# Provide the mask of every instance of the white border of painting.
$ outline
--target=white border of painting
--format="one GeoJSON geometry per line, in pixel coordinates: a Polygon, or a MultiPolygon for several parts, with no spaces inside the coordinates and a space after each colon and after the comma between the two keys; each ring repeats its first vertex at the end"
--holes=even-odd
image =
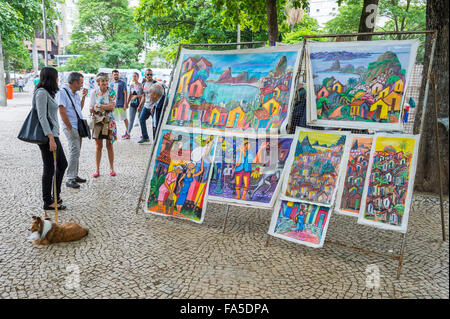
{"type": "Polygon", "coordinates": [[[291,146],[290,153],[285,165],[286,173],[283,183],[280,196],[282,200],[305,203],[326,207],[331,207],[334,203],[336,196],[337,191],[340,181],[342,173],[342,169],[343,163],[347,162],[351,145],[348,141],[351,136],[351,132],[347,131],[323,130],[317,130],[309,129],[301,127],[297,127],[294,136],[294,140],[291,146]],[[324,133],[338,135],[346,135],[346,142],[344,148],[343,156],[339,166],[339,171],[338,176],[336,181],[336,185],[331,198],[330,204],[320,203],[300,199],[291,197],[285,195],[288,186],[289,176],[290,172],[293,164],[295,151],[298,141],[298,136],[301,131],[308,132],[320,133],[324,133]]]}
{"type": "MultiPolygon", "coordinates": [[[[289,201],[291,200],[278,200],[273,211],[269,228],[268,233],[270,235],[292,242],[310,247],[315,248],[319,248],[323,247],[327,233],[329,223],[332,213],[333,208],[320,205],[314,205],[319,207],[328,208],[329,210],[327,220],[322,232],[322,236],[320,240],[319,244],[315,244],[308,242],[295,239],[291,237],[280,234],[275,232],[275,229],[282,201],[289,201]]],[[[292,201],[290,201],[298,203],[300,202],[292,201]]]]}
{"type": "Polygon", "coordinates": [[[226,50],[222,51],[198,50],[191,50],[183,48],[180,51],[178,62],[175,71],[170,90],[170,95],[163,121],[164,126],[173,130],[180,130],[181,126],[172,125],[166,124],[172,108],[172,104],[176,94],[176,90],[178,85],[181,67],[183,61],[184,55],[191,54],[211,54],[215,55],[224,54],[238,54],[279,52],[288,51],[297,51],[297,56],[293,71],[292,83],[288,107],[288,111],[285,119],[279,128],[280,132],[276,131],[271,131],[267,132],[262,130],[237,130],[229,129],[223,130],[211,128],[183,127],[189,129],[194,129],[194,132],[201,131],[207,131],[207,134],[216,135],[221,135],[228,130],[236,134],[242,134],[242,136],[253,136],[256,134],[265,133],[274,135],[281,134],[286,134],[286,128],[289,122],[296,88],[296,82],[299,63],[303,45],[288,45],[290,46],[264,47],[253,49],[226,50]]]}
{"type": "MultiPolygon", "coordinates": [[[[337,214],[345,215],[354,217],[358,217],[360,212],[356,213],[352,213],[341,209],[341,201],[343,193],[345,183],[345,179],[349,161],[349,157],[348,157],[344,168],[343,171],[342,177],[339,183],[338,190],[336,198],[335,206],[335,210],[337,214]]],[[[350,150],[352,145],[354,137],[359,138],[357,137],[364,138],[372,138],[372,144],[370,152],[371,152],[375,138],[375,135],[371,134],[353,134],[351,135],[351,139],[350,150]]],[[[368,168],[367,166],[366,177],[364,181],[363,188],[364,191],[365,180],[367,179],[368,175],[368,168]]],[[[370,160],[370,154],[372,153],[369,153],[369,162],[370,160]]],[[[362,204],[362,197],[361,199],[361,206],[362,204]]]]}
{"type": "Polygon", "coordinates": [[[358,220],[358,224],[368,225],[383,229],[398,231],[406,234],[409,218],[409,212],[413,194],[414,184],[420,140],[420,134],[415,135],[409,134],[389,134],[377,133],[375,136],[372,146],[367,174],[367,177],[365,183],[358,220]],[[373,164],[373,160],[376,144],[377,137],[384,137],[405,138],[414,139],[415,141],[413,156],[411,163],[407,194],[402,222],[400,226],[389,225],[378,222],[366,220],[364,217],[364,213],[366,206],[367,195],[371,172],[373,164]]]}
{"type": "MultiPolygon", "coordinates": [[[[214,136],[213,144],[214,150],[212,155],[212,159],[211,167],[206,185],[205,186],[205,195],[203,199],[203,203],[201,217],[199,221],[191,219],[154,212],[147,210],[147,204],[151,189],[150,184],[154,174],[155,162],[156,156],[158,149],[159,145],[159,141],[154,141],[155,145],[149,172],[151,172],[146,186],[147,188],[146,195],[144,199],[144,203],[143,208],[144,213],[149,214],[161,216],[174,218],[182,220],[186,220],[192,222],[200,224],[203,223],[205,216],[206,212],[207,202],[209,183],[212,173],[214,160],[217,144],[217,136],[214,136]]],[[[163,136],[163,130],[168,130],[173,132],[177,132],[191,134],[199,134],[182,130],[175,130],[163,126],[161,129],[160,140],[162,140],[163,136]]],[[[209,133],[204,134],[205,135],[214,135],[209,133]]]]}
{"type": "MultiPolygon", "coordinates": [[[[402,122],[402,118],[404,101],[406,97],[406,93],[411,80],[411,76],[415,63],[419,41],[417,38],[412,40],[386,40],[364,41],[357,41],[339,42],[339,45],[345,44],[358,46],[363,45],[366,47],[370,46],[374,46],[376,47],[391,44],[395,45],[395,42],[405,44],[411,43],[411,48],[409,65],[405,79],[404,93],[400,105],[399,123],[377,123],[373,122],[351,121],[323,120],[318,119],[314,120],[314,114],[311,118],[311,122],[307,124],[317,126],[341,128],[368,129],[381,130],[404,131],[404,127],[402,122]]],[[[307,40],[308,54],[310,51],[308,47],[316,45],[320,46],[324,48],[336,46],[336,42],[320,42],[307,40]]],[[[312,98],[308,101],[313,104],[309,108],[311,111],[316,109],[316,105],[315,98],[312,98]]],[[[307,60],[310,66],[311,79],[312,77],[312,64],[308,56],[307,60]]],[[[314,86],[312,86],[312,91],[308,92],[315,97],[314,86]]]]}
{"type": "MultiPolygon", "coordinates": [[[[287,162],[288,164],[289,154],[286,160],[276,187],[274,191],[270,203],[260,203],[256,201],[246,201],[234,199],[219,197],[221,196],[210,195],[208,191],[208,200],[214,203],[227,204],[231,204],[235,206],[251,207],[260,208],[265,208],[269,209],[274,207],[275,201],[277,200],[284,178],[287,162]]],[[[291,146],[294,141],[294,134],[285,134],[287,135],[271,136],[269,137],[278,140],[283,138],[286,139],[292,139],[291,146]]],[[[229,135],[226,137],[235,137],[230,135],[229,135]]],[[[251,137],[251,139],[257,139],[252,137],[251,137]]],[[[215,163],[215,157],[214,160],[215,163]]],[[[209,192],[209,186],[208,189],[209,192]]]]}

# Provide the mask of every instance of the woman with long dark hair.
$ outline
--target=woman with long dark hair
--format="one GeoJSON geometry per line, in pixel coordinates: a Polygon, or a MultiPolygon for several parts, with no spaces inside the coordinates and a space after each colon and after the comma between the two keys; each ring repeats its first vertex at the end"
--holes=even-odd
{"type": "Polygon", "coordinates": [[[44,210],[55,210],[54,197],[57,194],[58,203],[58,209],[63,211],[66,207],[62,203],[60,196],[62,180],[68,164],[62,147],[59,138],[58,106],[54,98],[58,90],[58,74],[57,70],[51,67],[44,67],[40,73],[40,79],[33,94],[33,104],[35,105],[40,123],[44,133],[49,139],[48,143],[39,145],[43,162],[42,190],[44,205],[44,210]],[[53,152],[56,152],[56,194],[52,194],[53,187],[54,165],[53,152]]]}

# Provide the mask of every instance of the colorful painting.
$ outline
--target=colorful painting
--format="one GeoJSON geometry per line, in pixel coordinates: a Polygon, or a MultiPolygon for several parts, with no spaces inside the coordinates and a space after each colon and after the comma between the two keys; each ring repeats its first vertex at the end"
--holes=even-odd
{"type": "Polygon", "coordinates": [[[347,164],[344,170],[345,174],[345,178],[341,179],[336,202],[336,208],[338,213],[357,217],[359,213],[368,166],[370,158],[370,153],[372,146],[373,136],[369,135],[352,135],[351,144],[347,164]]]}
{"type": "Polygon", "coordinates": [[[331,209],[327,207],[323,207],[311,204],[286,201],[278,201],[273,214],[268,234],[287,240],[311,247],[319,248],[323,246],[331,214],[331,209]]]}
{"type": "Polygon", "coordinates": [[[199,223],[203,222],[206,205],[205,197],[212,169],[216,140],[215,136],[181,132],[163,128],[159,142],[154,154],[151,171],[153,172],[147,196],[147,204],[144,208],[145,212],[161,215],[181,218],[199,223]]]}
{"type": "Polygon", "coordinates": [[[285,199],[306,202],[326,206],[330,206],[333,204],[339,179],[342,171],[341,167],[347,160],[349,149],[349,132],[327,131],[315,131],[297,127],[296,133],[289,160],[290,166],[287,170],[288,175],[284,182],[282,193],[282,198],[285,199]]]}
{"type": "Polygon", "coordinates": [[[171,91],[170,109],[165,118],[165,123],[171,126],[200,128],[218,132],[230,131],[237,132],[280,132],[284,134],[294,93],[293,89],[298,67],[301,47],[297,46],[265,48],[240,50],[216,51],[182,50],[174,79],[175,84],[171,91]]]}
{"type": "Polygon", "coordinates": [[[369,41],[308,43],[308,60],[310,73],[309,78],[309,93],[316,98],[308,100],[313,103],[307,108],[311,113],[310,121],[316,126],[383,129],[393,129],[402,130],[402,114],[404,95],[414,66],[418,44],[418,40],[404,40],[402,41],[369,41]]]}
{"type": "Polygon", "coordinates": [[[218,139],[213,172],[209,187],[209,194],[208,199],[229,203],[252,206],[273,208],[280,187],[284,166],[289,154],[291,144],[293,139],[292,135],[283,137],[281,135],[276,138],[265,137],[261,138],[227,137],[219,137],[218,139]]]}
{"type": "Polygon", "coordinates": [[[378,134],[375,138],[370,157],[368,172],[368,177],[366,181],[358,221],[357,223],[366,224],[385,229],[396,230],[405,233],[407,228],[409,213],[409,209],[412,197],[417,160],[419,141],[420,135],[400,135],[378,134]]]}

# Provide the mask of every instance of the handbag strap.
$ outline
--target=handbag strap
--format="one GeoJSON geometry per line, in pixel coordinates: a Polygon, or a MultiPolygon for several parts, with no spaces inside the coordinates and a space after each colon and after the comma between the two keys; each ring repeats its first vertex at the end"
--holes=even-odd
{"type": "MultiPolygon", "coordinates": [[[[43,88],[36,88],[34,92],[32,102],[32,112],[34,108],[35,110],[36,108],[36,100],[35,102],[36,92],[41,89],[42,89],[46,90],[43,88]]],[[[49,124],[51,130],[53,130],[53,126],[54,127],[51,121],[48,116],[48,97],[47,99],[47,120],[49,124]]],[[[47,93],[48,95],[48,92],[47,93]]]]}
{"type": "Polygon", "coordinates": [[[71,102],[72,106],[73,107],[75,112],[78,119],[80,119],[80,116],[79,116],[77,111],[75,107],[72,99],[69,93],[66,88],[63,88],[67,94],[71,102]]]}

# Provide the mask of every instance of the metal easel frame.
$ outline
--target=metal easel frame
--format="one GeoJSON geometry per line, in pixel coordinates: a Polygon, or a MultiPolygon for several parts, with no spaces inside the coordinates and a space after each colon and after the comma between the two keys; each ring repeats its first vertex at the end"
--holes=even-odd
{"type": "MultiPolygon", "coordinates": [[[[360,35],[372,35],[376,36],[383,35],[413,35],[424,34],[432,36],[432,45],[430,59],[428,64],[424,99],[423,103],[419,133],[422,132],[424,122],[424,118],[426,111],[430,77],[434,54],[437,35],[437,30],[428,30],[426,31],[414,31],[392,32],[379,32],[363,33],[341,34],[311,35],[304,36],[303,45],[303,55],[305,54],[306,40],[314,38],[341,38],[356,37],[360,35]]],[[[352,249],[361,252],[365,253],[393,259],[398,261],[397,272],[397,279],[400,278],[404,255],[404,250],[406,242],[406,232],[401,234],[401,243],[399,255],[382,253],[359,247],[347,245],[325,239],[325,244],[326,243],[340,247],[352,249]]],[[[441,195],[441,216],[443,240],[445,241],[445,232],[444,217],[442,197],[442,182],[440,183],[441,195]]],[[[268,235],[264,246],[267,247],[270,239],[270,235],[268,235]]],[[[440,155],[438,152],[439,168],[440,170],[440,155]]],[[[436,138],[438,141],[438,132],[436,129],[436,138]]],[[[414,207],[411,205],[411,211],[414,211],[414,207]]],[[[435,102],[435,108],[437,108],[436,101],[435,102]]],[[[437,120],[437,110],[436,113],[436,122],[437,120]]],[[[302,79],[305,79],[304,74],[302,79]]],[[[420,143],[419,145],[419,151],[420,149],[420,143]]],[[[441,180],[441,175],[439,175],[439,176],[441,180]]]]}
{"type": "MultiPolygon", "coordinates": [[[[176,55],[174,66],[170,77],[168,93],[163,105],[162,112],[158,121],[158,126],[156,134],[154,138],[143,181],[140,194],[138,200],[136,208],[136,215],[141,207],[141,203],[146,201],[143,197],[147,181],[149,171],[152,160],[155,147],[159,139],[162,129],[162,122],[164,118],[167,107],[168,107],[169,95],[179,58],[180,52],[183,47],[207,47],[228,46],[232,46],[251,45],[266,44],[266,41],[257,41],[255,42],[247,42],[225,43],[212,43],[208,44],[192,43],[183,43],[179,44],[178,49],[176,55]]],[[[223,228],[223,232],[225,231],[226,221],[225,217],[223,228]]],[[[227,207],[226,217],[228,217],[229,206],[227,207]]]]}

